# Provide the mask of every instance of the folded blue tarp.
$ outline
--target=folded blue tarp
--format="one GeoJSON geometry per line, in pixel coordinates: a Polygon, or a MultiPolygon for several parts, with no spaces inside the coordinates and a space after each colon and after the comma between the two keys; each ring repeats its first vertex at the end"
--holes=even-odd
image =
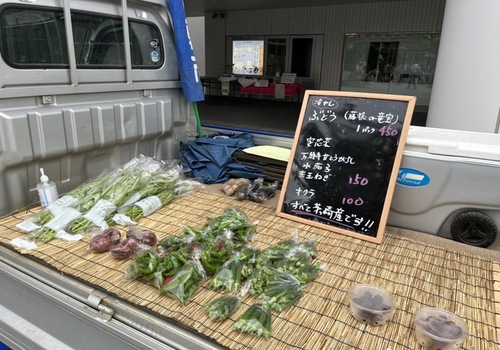
{"type": "Polygon", "coordinates": [[[220,132],[200,137],[194,140],[180,143],[180,158],[182,166],[187,169],[191,170],[193,177],[206,184],[219,183],[227,181],[231,177],[242,177],[252,179],[262,176],[262,172],[260,169],[241,164],[233,157],[234,152],[250,147],[254,146],[252,135],[247,133],[226,133],[220,132]]]}

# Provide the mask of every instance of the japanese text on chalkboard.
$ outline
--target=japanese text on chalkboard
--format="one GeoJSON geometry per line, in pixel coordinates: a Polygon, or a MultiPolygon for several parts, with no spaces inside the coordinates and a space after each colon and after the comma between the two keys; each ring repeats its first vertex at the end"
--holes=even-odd
{"type": "Polygon", "coordinates": [[[281,206],[278,213],[283,213],[317,223],[336,227],[362,235],[376,237],[382,224],[384,207],[398,148],[407,113],[408,101],[366,98],[362,96],[316,96],[309,93],[304,100],[307,105],[300,119],[291,160],[280,200],[281,206]]]}

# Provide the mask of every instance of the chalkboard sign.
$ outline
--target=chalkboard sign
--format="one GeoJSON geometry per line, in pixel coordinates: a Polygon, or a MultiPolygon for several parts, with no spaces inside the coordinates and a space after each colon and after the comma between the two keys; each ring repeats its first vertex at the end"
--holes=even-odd
{"type": "Polygon", "coordinates": [[[389,95],[308,90],[305,93],[293,144],[278,203],[277,215],[304,223],[377,243],[381,242],[385,227],[399,167],[416,99],[412,96],[389,95]]]}

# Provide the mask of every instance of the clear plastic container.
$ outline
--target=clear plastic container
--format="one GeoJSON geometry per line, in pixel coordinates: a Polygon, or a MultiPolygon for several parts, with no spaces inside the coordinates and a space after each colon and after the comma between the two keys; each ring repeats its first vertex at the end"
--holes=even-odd
{"type": "Polygon", "coordinates": [[[37,186],[37,190],[39,195],[41,205],[45,208],[55,202],[59,197],[57,187],[55,182],[49,180],[48,176],[44,174],[44,169],[40,168],[41,177],[40,178],[40,182],[37,186]]]}
{"type": "Polygon", "coordinates": [[[445,310],[437,308],[426,307],[417,311],[414,317],[415,329],[415,335],[418,343],[428,350],[444,350],[459,349],[463,341],[467,337],[468,333],[466,324],[460,317],[455,314],[445,310]]]}
{"type": "Polygon", "coordinates": [[[386,290],[378,286],[366,284],[357,284],[348,293],[350,304],[350,311],[354,318],[363,323],[371,325],[384,325],[389,322],[395,310],[395,304],[394,297],[386,290]]]}

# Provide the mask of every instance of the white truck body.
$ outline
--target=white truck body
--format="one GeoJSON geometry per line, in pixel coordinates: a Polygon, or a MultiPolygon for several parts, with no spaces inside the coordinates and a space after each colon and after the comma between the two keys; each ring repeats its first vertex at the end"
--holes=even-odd
{"type": "MultiPolygon", "coordinates": [[[[165,1],[147,0],[60,0],[10,1],[0,0],[0,196],[0,217],[38,203],[36,188],[40,167],[57,184],[60,193],[65,193],[104,170],[114,168],[142,154],[164,160],[178,158],[179,143],[194,136],[195,120],[182,92],[171,26],[165,1]]],[[[115,298],[0,246],[0,342],[13,348],[70,349],[221,349],[219,345],[200,335],[115,298]]],[[[500,159],[483,156],[489,152],[498,158],[500,143],[497,135],[477,144],[479,135],[459,134],[461,138],[470,137],[467,146],[476,153],[456,154],[438,152],[429,140],[442,141],[442,147],[463,151],[463,142],[441,132],[414,128],[410,132],[401,168],[416,170],[402,175],[395,192],[388,224],[446,236],[455,215],[470,211],[481,211],[499,223],[500,197],[496,181],[500,174],[500,159]],[[430,180],[422,186],[408,186],[408,180],[422,173],[430,180]]],[[[286,147],[293,140],[257,136],[253,139],[256,145],[268,144],[286,147]]]]}
{"type": "MultiPolygon", "coordinates": [[[[57,184],[59,193],[65,193],[107,169],[113,169],[142,154],[162,160],[178,159],[179,142],[189,139],[194,123],[194,116],[183,96],[170,20],[165,1],[73,0],[2,1],[0,7],[1,54],[0,65],[0,202],[0,217],[38,203],[37,185],[41,168],[57,184]]],[[[220,349],[217,345],[198,335],[85,284],[70,278],[0,246],[0,342],[14,349],[220,349]]]]}

